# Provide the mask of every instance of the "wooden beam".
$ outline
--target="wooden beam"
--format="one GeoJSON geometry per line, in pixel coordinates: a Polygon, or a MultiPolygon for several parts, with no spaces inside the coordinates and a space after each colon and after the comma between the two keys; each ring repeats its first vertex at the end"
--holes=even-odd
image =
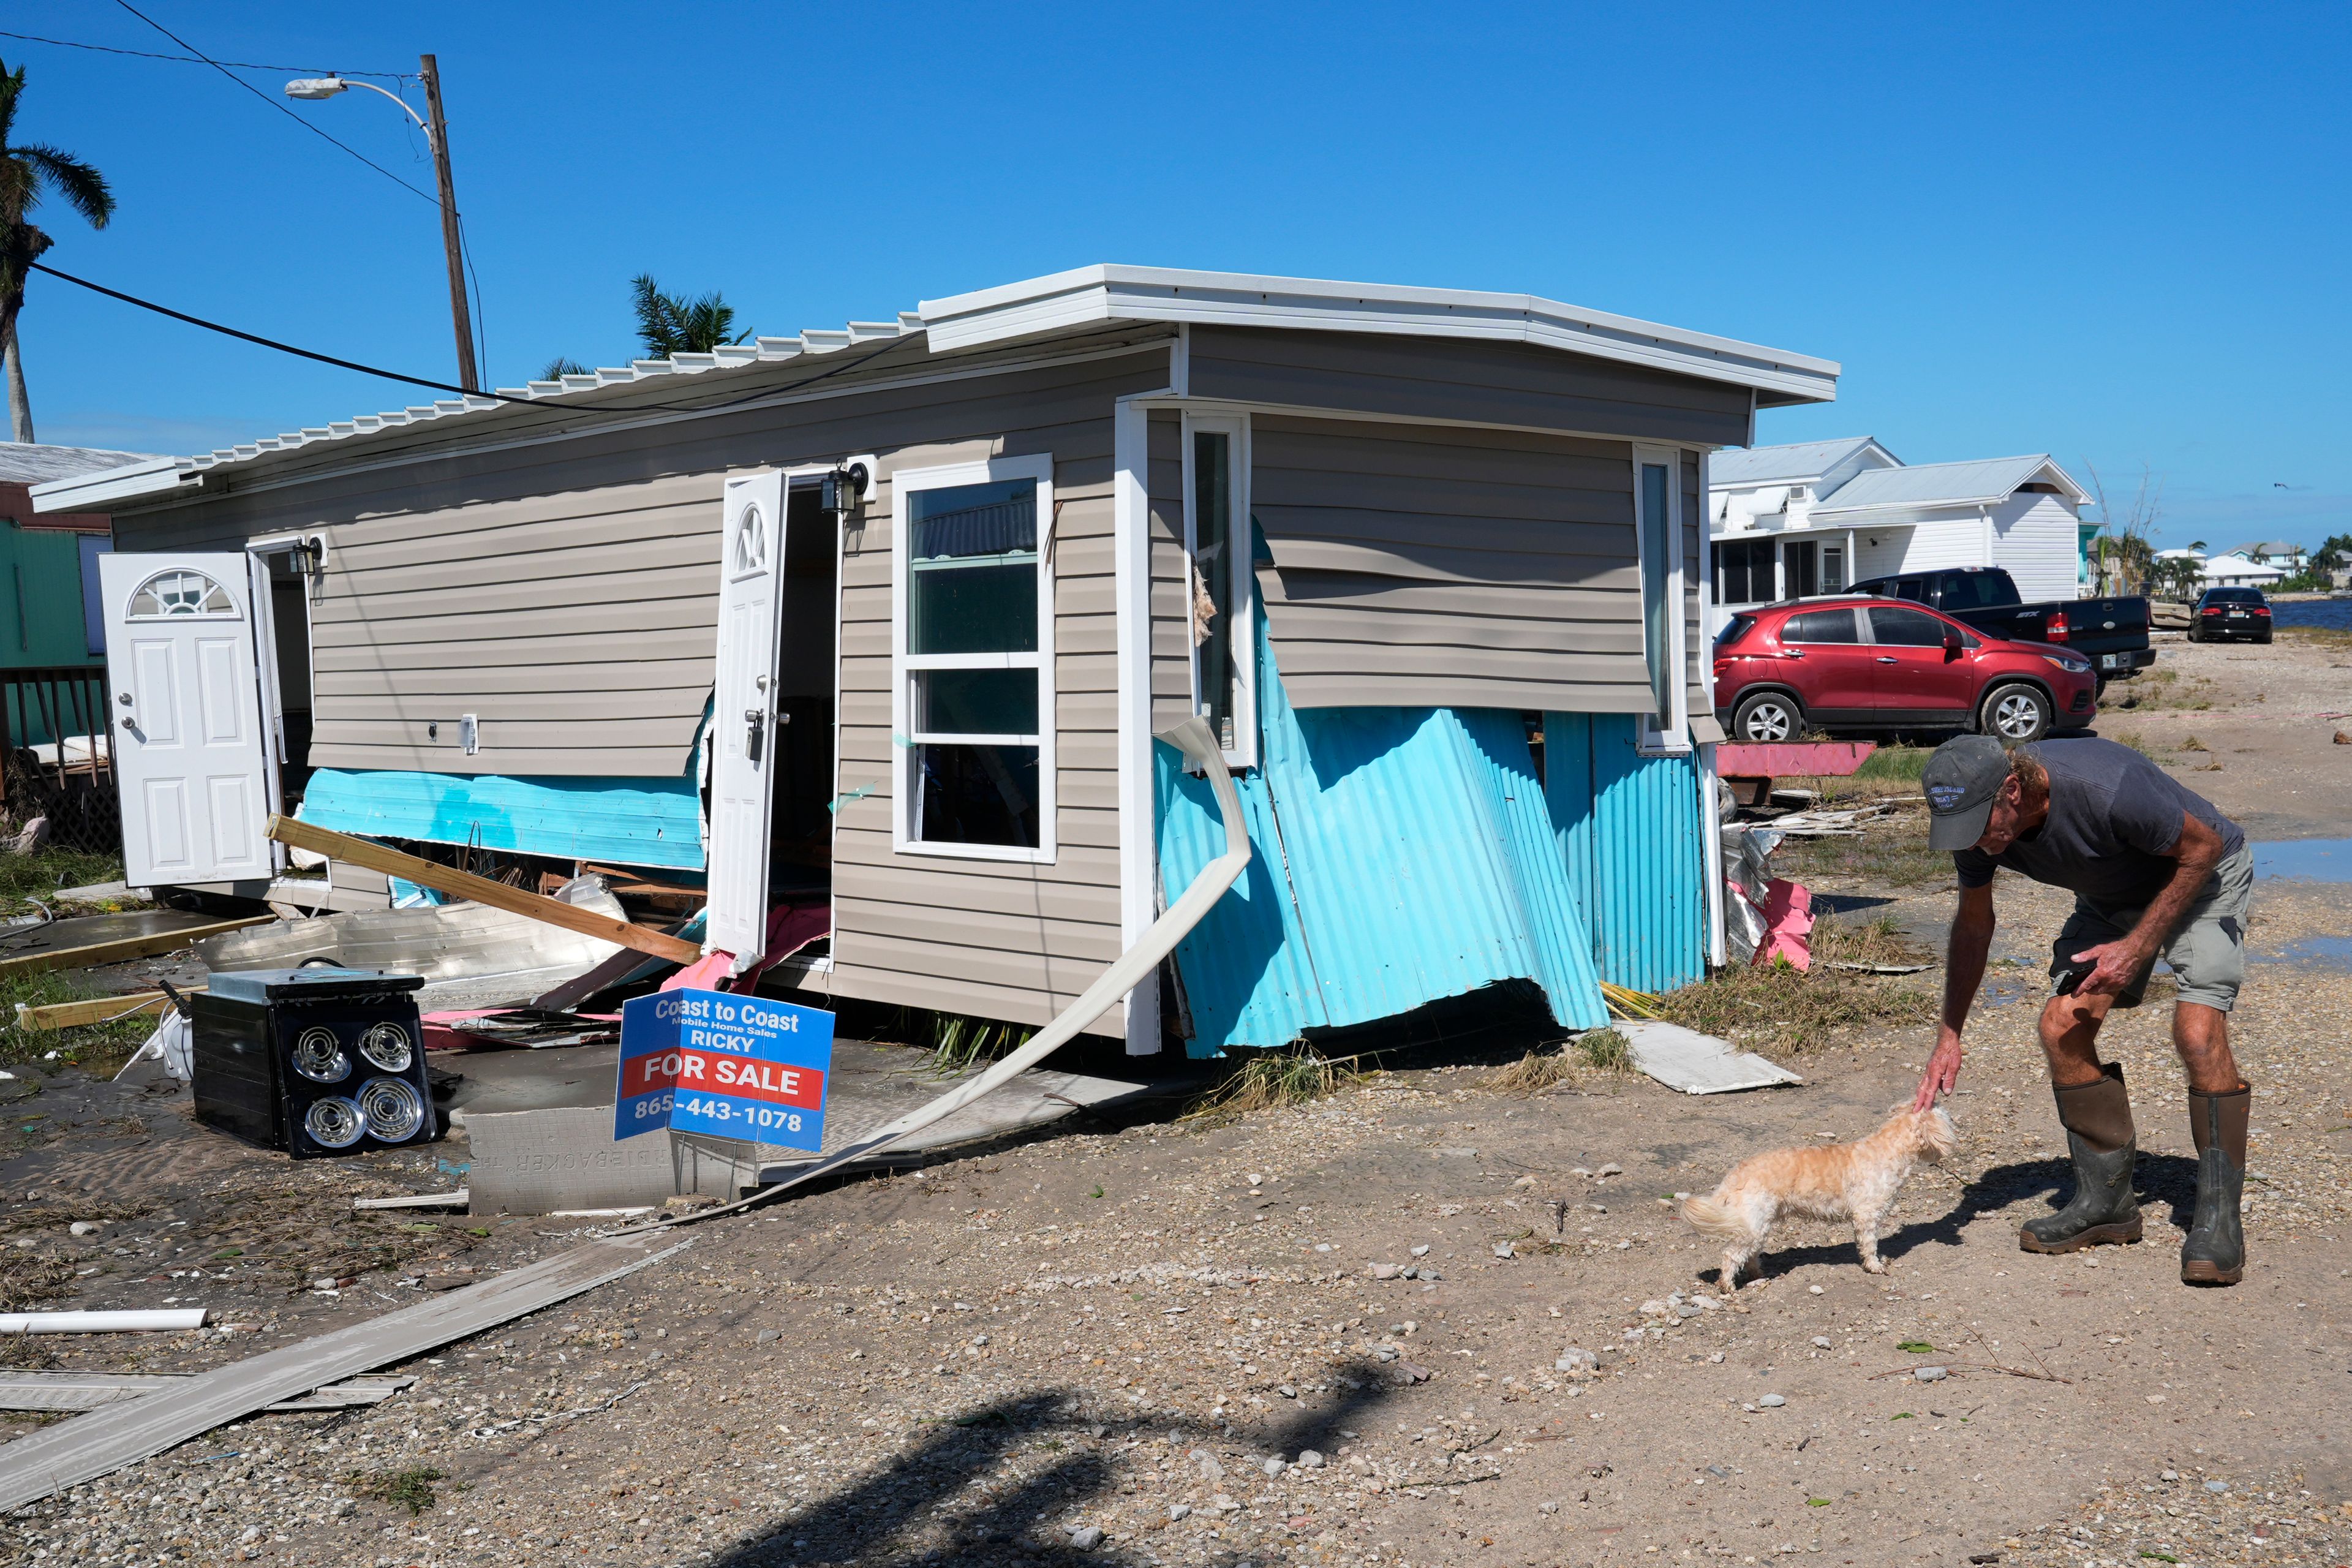
{"type": "Polygon", "coordinates": [[[0,960],[0,975],[24,973],[52,969],[89,967],[173,952],[200,940],[270,921],[274,916],[239,918],[71,948],[35,951],[0,960]]]}
{"type": "Polygon", "coordinates": [[[403,879],[490,907],[540,921],[684,965],[701,958],[700,946],[638,925],[399,852],[382,844],[275,815],[269,818],[266,835],[280,842],[403,879]]]}
{"type": "MultiPolygon", "coordinates": [[[[28,1030],[51,1030],[89,1025],[118,1017],[160,1013],[168,1003],[166,994],[159,990],[104,996],[34,1006],[20,1002],[16,1005],[16,1026],[28,1030]]],[[[182,994],[201,994],[205,986],[183,987],[182,994]]]]}

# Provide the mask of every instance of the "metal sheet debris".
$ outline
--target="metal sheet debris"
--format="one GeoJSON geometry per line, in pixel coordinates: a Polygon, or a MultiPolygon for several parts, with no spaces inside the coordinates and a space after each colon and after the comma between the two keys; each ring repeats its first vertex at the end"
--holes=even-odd
{"type": "MultiPolygon", "coordinates": [[[[49,1413],[79,1412],[180,1387],[190,1382],[194,1374],[93,1373],[9,1371],[0,1373],[0,1409],[49,1413]]],[[[373,1374],[346,1380],[262,1407],[271,1413],[335,1410],[378,1404],[416,1382],[414,1375],[373,1374]]]]}
{"type": "MultiPolygon", "coordinates": [[[[197,952],[214,972],[294,966],[316,956],[331,959],[343,966],[415,974],[433,982],[562,968],[592,969],[620,950],[619,945],[477,902],[435,907],[361,910],[287,921],[202,942],[197,952]]],[[[582,888],[564,901],[621,920],[619,900],[599,888],[582,888]]]]}
{"type": "Polygon", "coordinates": [[[1612,1026],[1628,1039],[1635,1066],[1646,1075],[1675,1090],[1693,1095],[1720,1093],[1803,1082],[1802,1078],[1753,1053],[1740,1051],[1727,1041],[1669,1023],[1655,1021],[1621,1021],[1612,1026]]]}
{"type": "Polygon", "coordinates": [[[246,1415],[497,1326],[664,1259],[692,1245],[647,1235],[604,1238],[370,1321],[194,1375],[179,1386],[104,1407],[10,1442],[0,1473],[0,1514],[130,1465],[246,1415]]]}

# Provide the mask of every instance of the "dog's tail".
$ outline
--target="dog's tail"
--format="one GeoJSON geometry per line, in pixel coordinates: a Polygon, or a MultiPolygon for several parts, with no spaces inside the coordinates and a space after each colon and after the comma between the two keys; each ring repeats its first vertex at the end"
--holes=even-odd
{"type": "Polygon", "coordinates": [[[1713,1197],[1696,1195],[1684,1200],[1680,1206],[1681,1216],[1701,1233],[1720,1237],[1745,1236],[1748,1227],[1713,1197]]]}

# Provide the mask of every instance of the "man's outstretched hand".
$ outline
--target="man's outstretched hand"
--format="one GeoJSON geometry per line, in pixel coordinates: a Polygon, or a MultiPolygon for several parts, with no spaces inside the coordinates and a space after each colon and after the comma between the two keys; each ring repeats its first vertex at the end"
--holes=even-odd
{"type": "Polygon", "coordinates": [[[2093,965],[2075,986],[2077,994],[2120,994],[2149,963],[2152,954],[2129,937],[2116,942],[2095,946],[2072,955],[2074,963],[2093,965]]]}
{"type": "Polygon", "coordinates": [[[1934,1107],[1939,1095],[1948,1092],[1956,1084],[1964,1053],[1958,1034],[1942,1032],[1926,1069],[1914,1102],[1914,1110],[1925,1111],[1934,1107]]]}

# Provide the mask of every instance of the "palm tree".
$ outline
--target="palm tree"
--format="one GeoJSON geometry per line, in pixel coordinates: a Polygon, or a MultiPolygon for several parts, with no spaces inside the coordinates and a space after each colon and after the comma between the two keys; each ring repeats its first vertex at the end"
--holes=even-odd
{"type": "Polygon", "coordinates": [[[718,346],[740,342],[751,336],[750,331],[730,337],[735,313],[716,291],[694,300],[662,293],[651,274],[641,274],[632,280],[632,289],[639,333],[648,358],[667,358],[680,353],[708,353],[718,346]]]}
{"type": "Polygon", "coordinates": [[[25,67],[9,73],[0,60],[0,359],[4,359],[13,439],[29,445],[35,438],[16,327],[31,267],[53,244],[51,237],[27,219],[46,191],[54,193],[94,228],[106,227],[116,204],[104,178],[93,166],[57,148],[40,143],[17,144],[13,141],[16,113],[26,84],[25,67]]]}

